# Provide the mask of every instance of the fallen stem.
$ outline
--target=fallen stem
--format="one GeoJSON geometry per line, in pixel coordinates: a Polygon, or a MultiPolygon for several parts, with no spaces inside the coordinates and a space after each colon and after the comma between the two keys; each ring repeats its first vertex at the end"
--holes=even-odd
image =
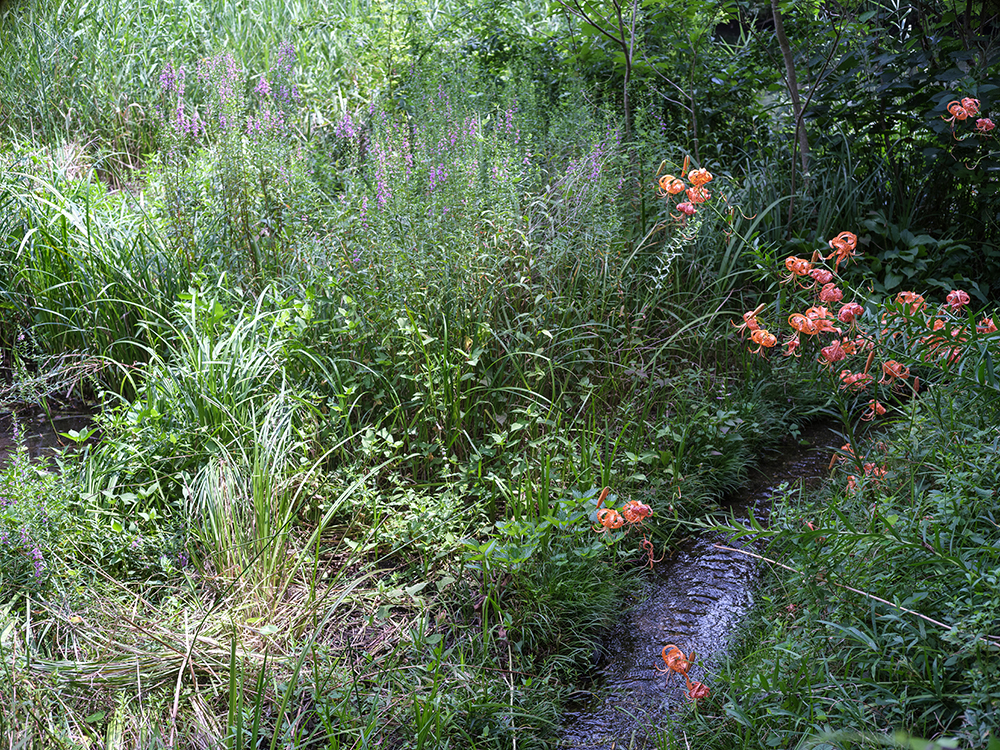
{"type": "MultiPolygon", "coordinates": [[[[829,580],[832,585],[866,597],[870,599],[887,605],[897,610],[917,617],[927,622],[949,631],[954,629],[951,626],[915,611],[898,605],[878,596],[862,590],[829,580]]],[[[797,574],[804,575],[801,571],[766,557],[741,549],[715,544],[714,546],[719,549],[735,552],[755,558],[797,574]]],[[[975,638],[985,640],[994,647],[1000,647],[1000,638],[992,636],[980,635],[975,638]]]]}

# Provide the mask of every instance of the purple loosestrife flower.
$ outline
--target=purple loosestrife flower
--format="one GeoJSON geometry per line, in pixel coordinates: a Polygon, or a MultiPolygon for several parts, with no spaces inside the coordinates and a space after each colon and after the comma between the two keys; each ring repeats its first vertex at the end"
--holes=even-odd
{"type": "Polygon", "coordinates": [[[33,561],[35,579],[40,579],[42,576],[42,572],[45,567],[43,558],[43,554],[38,546],[35,546],[30,554],[33,561]]]}
{"type": "Polygon", "coordinates": [[[380,209],[385,207],[391,199],[392,193],[388,183],[389,176],[388,163],[388,155],[380,143],[376,140],[372,145],[371,151],[375,159],[375,167],[376,191],[377,202],[380,209]]]}
{"type": "Polygon", "coordinates": [[[183,88],[184,72],[183,66],[179,72],[175,70],[172,64],[168,63],[163,69],[159,79],[160,85],[164,92],[175,94],[179,91],[179,86],[183,88]]]}
{"type": "Polygon", "coordinates": [[[338,137],[352,139],[355,137],[356,133],[355,125],[349,113],[348,113],[335,125],[334,134],[338,137]]]}
{"type": "Polygon", "coordinates": [[[270,96],[271,92],[270,85],[266,77],[261,77],[261,78],[258,84],[255,88],[255,92],[265,98],[270,96]]]}
{"type": "Polygon", "coordinates": [[[294,46],[286,40],[279,44],[275,67],[283,71],[286,76],[290,76],[292,72],[296,57],[294,46]]]}

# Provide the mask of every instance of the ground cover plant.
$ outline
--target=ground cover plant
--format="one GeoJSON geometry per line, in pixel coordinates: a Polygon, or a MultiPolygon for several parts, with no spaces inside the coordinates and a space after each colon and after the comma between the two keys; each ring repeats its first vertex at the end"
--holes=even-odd
{"type": "MultiPolygon", "coordinates": [[[[865,566],[865,595],[803,584],[732,669],[686,687],[698,713],[678,726],[718,745],[893,742],[893,730],[985,747],[994,727],[991,453],[994,449],[996,184],[991,74],[996,68],[987,3],[933,23],[914,10],[661,3],[254,3],[242,13],[217,2],[64,4],[24,0],[0,7],[0,354],[0,414],[15,448],[0,474],[0,698],[0,740],[12,747],[549,747],[558,744],[562,700],[600,661],[600,643],[614,634],[623,598],[686,530],[740,483],[758,452],[816,415],[833,412],[844,422],[845,448],[826,504],[789,500],[757,535],[775,542],[760,553],[812,577],[865,566]],[[51,422],[67,401],[94,409],[93,427],[61,436],[69,449],[50,464],[29,461],[22,423],[30,413],[51,422]],[[850,34],[876,39],[886,54],[861,61],[841,43],[850,34]],[[782,26],[796,47],[779,64],[765,17],[782,26]],[[934,31],[948,51],[920,63],[921,39],[934,31]],[[794,329],[784,358],[774,353],[783,319],[794,329]],[[897,424],[865,440],[865,417],[897,424]],[[787,62],[805,71],[799,103],[787,62]],[[854,119],[843,111],[850,98],[871,105],[854,119]],[[838,702],[850,685],[869,697],[838,702]],[[891,79],[892,95],[867,84],[891,79]]],[[[668,644],[664,668],[688,677],[684,644],[668,644]]]]}

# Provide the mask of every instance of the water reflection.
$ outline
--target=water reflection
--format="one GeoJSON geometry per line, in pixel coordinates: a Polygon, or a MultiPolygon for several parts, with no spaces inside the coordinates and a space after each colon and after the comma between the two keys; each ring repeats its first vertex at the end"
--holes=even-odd
{"type": "MultiPolygon", "coordinates": [[[[68,433],[72,430],[81,431],[91,425],[93,414],[84,408],[68,409],[63,412],[51,412],[51,418],[43,411],[33,408],[21,408],[16,411],[16,418],[29,453],[32,459],[36,460],[49,458],[64,448],[74,444],[72,440],[62,437],[58,433],[68,433]]],[[[10,409],[0,410],[0,465],[6,463],[7,458],[17,447],[14,437],[14,412],[10,409]]]]}

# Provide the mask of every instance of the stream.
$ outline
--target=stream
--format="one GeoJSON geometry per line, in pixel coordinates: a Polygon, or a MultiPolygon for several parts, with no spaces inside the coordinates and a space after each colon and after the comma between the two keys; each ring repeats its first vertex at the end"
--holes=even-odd
{"type": "MultiPolygon", "coordinates": [[[[715,658],[724,652],[730,635],[751,611],[760,574],[758,562],[749,556],[716,548],[716,544],[740,547],[720,535],[704,534],[685,539],[669,559],[657,564],[613,638],[606,643],[604,664],[592,690],[579,690],[564,719],[561,747],[577,750],[604,750],[655,747],[657,735],[670,720],[670,715],[687,702],[684,678],[676,674],[667,683],[661,651],[668,644],[676,644],[684,653],[697,652],[697,659],[689,678],[715,688],[711,666],[715,658]]],[[[784,446],[780,455],[759,461],[749,482],[723,506],[737,523],[747,523],[751,511],[756,519],[766,519],[773,497],[783,483],[818,483],[826,474],[832,450],[841,442],[827,425],[804,430],[801,437],[808,445],[784,446]]]]}

